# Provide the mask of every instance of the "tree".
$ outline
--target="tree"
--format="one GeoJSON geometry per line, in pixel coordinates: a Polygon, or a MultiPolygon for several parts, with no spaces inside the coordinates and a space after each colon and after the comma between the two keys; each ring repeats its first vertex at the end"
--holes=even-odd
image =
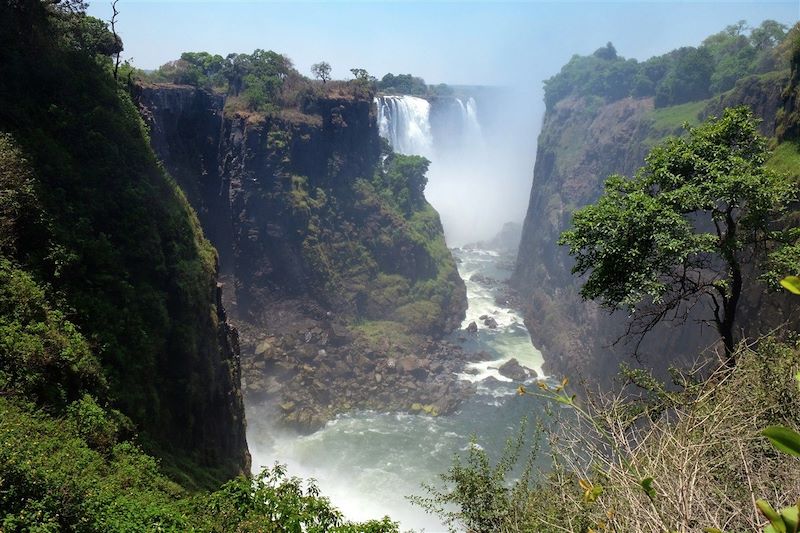
{"type": "Polygon", "coordinates": [[[618,58],[617,53],[615,48],[611,42],[608,42],[605,47],[599,49],[594,52],[593,55],[598,58],[608,60],[613,60],[618,58]]]}
{"type": "Polygon", "coordinates": [[[331,67],[329,63],[323,61],[323,62],[313,64],[311,68],[312,74],[319,79],[324,83],[331,79],[331,67]]]}
{"type": "Polygon", "coordinates": [[[702,320],[715,326],[723,342],[728,362],[734,364],[734,322],[743,287],[745,270],[762,263],[780,234],[770,226],[794,198],[795,193],[788,179],[766,168],[767,140],[757,132],[757,122],[746,107],[726,109],[721,119],[711,119],[696,128],[687,127],[687,136],[668,140],[652,150],[633,180],[615,174],[607,179],[604,192],[596,203],[577,211],[573,217],[573,228],[563,233],[560,240],[575,258],[573,273],[588,276],[581,290],[582,298],[595,300],[608,309],[627,309],[633,316],[627,331],[641,338],[661,320],[686,321],[691,310],[699,304],[710,309],[711,318],[702,320]]]}
{"type": "MultiPolygon", "coordinates": [[[[113,0],[112,5],[112,9],[113,13],[110,22],[111,31],[113,35],[115,42],[121,42],[121,41],[116,31],[116,24],[119,13],[117,9],[117,4],[120,0],[113,0]]],[[[118,78],[118,72],[120,63],[120,59],[121,47],[115,53],[114,67],[113,74],[115,80],[119,79],[118,78]]]]}
{"type": "Polygon", "coordinates": [[[361,81],[368,82],[375,79],[375,78],[369,75],[368,71],[362,68],[351,68],[350,70],[355,80],[361,81]]]}

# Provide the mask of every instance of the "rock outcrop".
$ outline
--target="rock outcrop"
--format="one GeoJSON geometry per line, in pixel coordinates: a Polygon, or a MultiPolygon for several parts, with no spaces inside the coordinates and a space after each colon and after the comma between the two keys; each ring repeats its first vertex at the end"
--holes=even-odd
{"type": "MultiPolygon", "coordinates": [[[[285,110],[269,116],[224,111],[224,98],[190,86],[145,85],[138,88],[140,109],[151,130],[151,145],[197,211],[206,234],[218,250],[229,310],[241,332],[247,390],[255,394],[274,369],[254,365],[268,349],[256,354],[259,344],[270,338],[306,374],[323,374],[329,370],[323,361],[343,362],[357,353],[356,342],[368,342],[356,325],[387,322],[411,336],[438,338],[459,326],[466,310],[466,291],[444,239],[439,217],[424,199],[408,192],[389,190],[395,156],[387,155],[379,138],[372,98],[340,95],[309,99],[300,109],[285,110]],[[326,331],[327,344],[295,342],[299,323],[326,331]],[[317,347],[313,354],[304,350],[311,344],[317,347]],[[398,197],[410,198],[401,207],[398,197]]],[[[315,413],[336,413],[360,403],[346,400],[348,391],[365,387],[360,366],[340,393],[334,390],[329,401],[316,400],[315,413]]],[[[389,374],[377,371],[378,376],[366,380],[369,387],[390,385],[389,374]]],[[[295,421],[296,393],[288,393],[286,420],[295,421]]],[[[391,183],[392,187],[410,187],[410,183],[391,183]]],[[[292,383],[292,379],[283,375],[281,385],[292,383]]]]}
{"type": "MultiPolygon", "coordinates": [[[[607,104],[598,104],[596,100],[569,97],[558,102],[546,113],[539,139],[531,194],[516,265],[510,284],[520,294],[518,300],[534,344],[543,351],[547,375],[581,377],[606,385],[617,375],[621,361],[633,366],[643,365],[664,376],[668,365],[693,362],[703,350],[715,345],[717,333],[708,326],[662,324],[647,336],[639,349],[639,359],[632,358],[633,346],[623,339],[627,317],[621,312],[610,314],[591,302],[583,302],[578,293],[581,281],[570,274],[573,263],[566,249],[557,245],[559,235],[570,226],[572,213],[577,209],[595,201],[601,193],[605,179],[614,172],[632,177],[653,144],[668,136],[682,132],[680,121],[670,124],[659,121],[651,99],[623,99],[607,104]]],[[[699,106],[696,121],[711,115],[719,115],[724,107],[748,104],[763,121],[760,128],[765,135],[774,135],[776,117],[781,104],[781,77],[761,77],[742,79],[734,89],[699,106]]],[[[786,301],[780,296],[766,298],[760,289],[757,294],[750,294],[742,304],[741,326],[754,335],[778,322],[768,320],[760,322],[756,318],[785,316],[786,301]]]]}

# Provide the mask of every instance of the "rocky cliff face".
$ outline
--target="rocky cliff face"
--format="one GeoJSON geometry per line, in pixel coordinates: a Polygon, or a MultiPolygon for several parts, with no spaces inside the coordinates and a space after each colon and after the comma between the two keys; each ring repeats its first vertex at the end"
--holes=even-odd
{"type": "MultiPolygon", "coordinates": [[[[144,86],[139,88],[139,104],[151,130],[151,144],[196,209],[207,235],[218,250],[232,315],[242,331],[247,383],[255,396],[274,395],[283,398],[287,417],[301,410],[301,404],[314,404],[313,414],[302,414],[318,423],[327,416],[363,402],[331,400],[330,383],[323,383],[321,358],[346,361],[331,379],[355,380],[344,376],[353,356],[376,351],[385,359],[392,350],[377,348],[374,331],[386,329],[402,336],[439,336],[459,326],[466,308],[465,289],[444,240],[438,216],[424,199],[416,200],[403,183],[397,192],[387,185],[395,157],[383,154],[371,99],[352,97],[322,97],[308,103],[301,112],[294,110],[267,117],[224,112],[223,99],[192,87],[144,86]],[[301,380],[305,372],[309,379],[319,378],[319,394],[301,380]],[[285,384],[297,381],[293,394],[287,394],[285,384]],[[411,198],[401,206],[396,197],[411,198]]],[[[370,387],[390,388],[385,379],[370,376],[370,387]]],[[[367,399],[366,389],[355,397],[367,399]]]]}
{"type": "MultiPolygon", "coordinates": [[[[781,104],[781,82],[764,76],[740,81],[735,89],[706,103],[685,105],[677,110],[678,119],[665,120],[670,111],[654,110],[652,99],[625,99],[608,104],[589,98],[567,98],[554,105],[546,114],[539,139],[530,200],[512,284],[520,293],[523,312],[534,343],[545,355],[547,373],[587,378],[594,383],[608,384],[616,375],[622,362],[635,366],[644,365],[662,374],[670,364],[694,362],[698,354],[716,342],[716,331],[698,324],[679,326],[662,325],[650,334],[639,348],[639,359],[632,358],[633,346],[622,339],[628,317],[619,312],[611,314],[579,296],[580,281],[570,273],[573,263],[565,248],[557,246],[559,234],[569,227],[573,211],[598,199],[607,176],[614,173],[631,176],[642,163],[650,147],[664,137],[681,131],[679,119],[690,109],[689,120],[696,121],[731,105],[748,104],[763,118],[762,132],[771,136],[774,132],[776,115],[781,104]]],[[[760,291],[743,302],[742,325],[750,335],[768,328],[768,323],[755,320],[756,316],[785,316],[786,302],[781,298],[765,299],[760,291]]]]}

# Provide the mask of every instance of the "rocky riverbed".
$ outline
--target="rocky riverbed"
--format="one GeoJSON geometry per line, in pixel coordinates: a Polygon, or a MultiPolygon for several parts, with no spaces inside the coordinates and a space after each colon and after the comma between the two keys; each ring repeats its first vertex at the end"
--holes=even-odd
{"type": "Polygon", "coordinates": [[[242,331],[242,380],[247,402],[251,404],[270,404],[276,407],[273,416],[283,425],[305,432],[314,431],[338,414],[355,410],[420,413],[432,416],[451,414],[467,398],[475,392],[475,385],[458,377],[470,363],[491,358],[487,352],[466,351],[453,342],[406,334],[399,343],[391,335],[379,336],[369,335],[360,327],[348,326],[331,314],[308,302],[288,301],[272,307],[270,326],[260,330],[245,327],[242,331]]]}

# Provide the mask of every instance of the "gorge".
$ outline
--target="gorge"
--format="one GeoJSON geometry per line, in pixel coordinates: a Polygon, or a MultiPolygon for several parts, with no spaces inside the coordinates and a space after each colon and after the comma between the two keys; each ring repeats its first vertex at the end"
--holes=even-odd
{"type": "MultiPolygon", "coordinates": [[[[380,509],[388,509],[407,526],[437,528],[442,525],[407,503],[397,484],[413,492],[420,483],[435,481],[432,466],[446,460],[464,445],[478,418],[492,421],[479,432],[482,439],[492,439],[495,450],[521,417],[512,381],[496,370],[512,358],[541,375],[542,356],[534,349],[520,316],[502,301],[503,287],[513,260],[515,243],[498,250],[473,248],[456,250],[454,259],[414,251],[416,235],[376,247],[373,240],[387,227],[404,228],[391,218],[375,219],[379,204],[352,203],[353,182],[376,171],[381,135],[398,153],[431,157],[430,182],[449,172],[449,157],[483,146],[475,99],[441,97],[432,103],[413,96],[379,96],[372,102],[356,97],[316,101],[306,117],[262,122],[252,118],[226,116],[222,100],[193,87],[142,85],[137,98],[150,127],[152,147],[187,193],[219,254],[228,310],[240,330],[244,392],[249,426],[248,439],[256,471],[276,461],[288,462],[292,471],[314,479],[352,519],[372,519],[380,509]],[[326,250],[341,240],[332,221],[353,220],[349,239],[359,239],[375,259],[379,285],[353,286],[360,273],[346,270],[348,258],[322,272],[314,269],[321,258],[305,252],[311,238],[326,250]],[[405,291],[420,296],[408,282],[425,275],[426,263],[437,260],[445,298],[430,300],[438,306],[433,314],[417,317],[394,307],[405,291]],[[356,487],[338,484],[353,467],[375,472],[356,487]],[[298,214],[297,184],[309,197],[298,214]],[[471,321],[480,324],[478,334],[464,332],[471,321]],[[314,450],[327,449],[323,464],[316,460],[314,450]],[[310,235],[311,227],[331,228],[330,232],[310,235]],[[380,290],[392,292],[391,300],[381,301],[380,290]],[[421,446],[429,460],[418,461],[421,446]],[[496,326],[486,326],[489,315],[496,326]],[[466,303],[462,279],[467,283],[466,303]]],[[[433,225],[428,236],[436,246],[444,246],[442,230],[433,225]]],[[[394,156],[380,155],[384,164],[394,156]]]]}
{"type": "MultiPolygon", "coordinates": [[[[744,531],[765,526],[752,501],[763,496],[777,506],[792,506],[800,487],[795,458],[773,449],[764,428],[800,429],[798,301],[778,284],[800,268],[795,194],[800,176],[800,29],[769,20],[752,28],[741,22],[687,46],[642,60],[621,57],[611,43],[568,60],[556,74],[515,65],[521,86],[429,84],[412,74],[375,76],[353,67],[347,80],[326,61],[313,63],[311,80],[287,56],[257,47],[252,53],[185,52],[147,72],[122,59],[118,27],[88,15],[82,2],[0,1],[0,258],[0,531],[319,531],[332,532],[463,531],[744,531]],[[634,307],[612,311],[580,296],[586,279],[572,274],[574,259],[560,242],[582,208],[607,201],[605,180],[631,185],[639,168],[699,131],[711,139],[694,160],[711,161],[712,171],[695,181],[739,183],[743,167],[779,191],[761,207],[767,235],[740,248],[742,287],[735,323],[736,359],[719,364],[720,343],[706,304],[681,307],[683,321],[660,320],[634,353],[623,337],[634,307]],[[744,154],[732,169],[712,162],[728,148],[744,154]],[[526,76],[546,77],[540,129],[537,93],[526,76]]],[[[677,214],[705,242],[734,242],[714,222],[700,223],[700,213],[726,205],[731,218],[752,208],[735,192],[677,214]]],[[[638,193],[645,203],[689,181],[679,168],[657,187],[618,190],[616,201],[638,193]]],[[[730,299],[725,271],[697,249],[717,294],[730,299]]],[[[641,223],[623,244],[664,245],[653,228],[641,223]]],[[[487,19],[494,10],[466,6],[447,26],[487,19]]],[[[401,27],[406,5],[379,19],[381,37],[401,27]]],[[[484,51],[467,55],[475,64],[466,81],[480,81],[484,51]]],[[[399,49],[380,55],[380,69],[401,63],[399,49]]],[[[455,46],[424,46],[431,58],[455,46]]],[[[506,42],[511,58],[521,57],[519,43],[506,42]]],[[[683,34],[666,43],[685,45],[683,34]]]]}

